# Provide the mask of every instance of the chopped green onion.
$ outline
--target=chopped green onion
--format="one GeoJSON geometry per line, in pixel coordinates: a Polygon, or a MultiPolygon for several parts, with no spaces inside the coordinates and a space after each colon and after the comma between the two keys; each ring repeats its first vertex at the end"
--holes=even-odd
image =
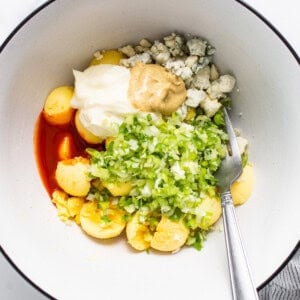
{"type": "MultiPolygon", "coordinates": [[[[153,229],[157,224],[157,218],[152,215],[165,215],[176,221],[182,218],[191,232],[188,243],[196,248],[201,249],[205,235],[199,227],[206,228],[205,224],[209,223],[209,214],[199,214],[197,208],[205,196],[216,196],[216,180],[214,175],[226,153],[227,134],[223,130],[223,116],[220,110],[212,120],[204,115],[197,115],[193,120],[185,122],[182,118],[175,113],[167,119],[159,118],[154,118],[150,115],[128,115],[120,126],[118,134],[108,146],[106,150],[101,152],[93,149],[86,150],[91,157],[90,177],[96,179],[111,182],[131,182],[132,188],[129,195],[120,197],[118,207],[126,211],[126,215],[130,216],[137,211],[141,213],[140,217],[153,229]]],[[[106,189],[100,191],[93,187],[90,192],[88,198],[98,201],[98,205],[105,208],[108,193],[106,189]]]]}

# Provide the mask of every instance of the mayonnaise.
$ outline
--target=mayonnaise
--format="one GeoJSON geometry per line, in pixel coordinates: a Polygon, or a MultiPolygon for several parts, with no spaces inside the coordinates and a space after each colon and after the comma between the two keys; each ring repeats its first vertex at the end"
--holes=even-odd
{"type": "Polygon", "coordinates": [[[85,128],[95,135],[104,138],[116,135],[119,126],[122,123],[124,115],[139,112],[129,103],[127,94],[130,77],[130,70],[124,67],[115,65],[101,64],[102,65],[92,66],[82,72],[74,70],[75,84],[74,96],[71,102],[71,106],[79,110],[79,117],[80,121],[85,128]]]}

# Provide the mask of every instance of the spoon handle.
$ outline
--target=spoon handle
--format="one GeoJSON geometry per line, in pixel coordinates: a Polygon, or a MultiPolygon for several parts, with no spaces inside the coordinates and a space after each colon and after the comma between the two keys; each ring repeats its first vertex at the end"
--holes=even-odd
{"type": "Polygon", "coordinates": [[[246,256],[244,251],[238,226],[231,194],[230,192],[225,192],[221,194],[223,215],[223,221],[225,234],[225,238],[230,276],[233,300],[258,300],[257,292],[252,280],[250,269],[248,265],[246,256]]]}

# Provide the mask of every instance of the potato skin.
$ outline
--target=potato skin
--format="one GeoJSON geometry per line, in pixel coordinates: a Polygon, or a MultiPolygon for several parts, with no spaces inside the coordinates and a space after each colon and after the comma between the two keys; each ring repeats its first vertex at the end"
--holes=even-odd
{"type": "Polygon", "coordinates": [[[75,126],[80,137],[90,144],[100,144],[103,140],[103,139],[97,136],[96,136],[85,128],[84,127],[81,122],[79,118],[79,111],[77,111],[75,115],[75,126]]]}
{"type": "Polygon", "coordinates": [[[70,195],[79,197],[83,197],[87,195],[91,186],[89,177],[88,176],[89,161],[87,159],[80,157],[76,157],[72,159],[65,160],[58,162],[55,174],[56,180],[58,184],[64,191],[70,195]]]}
{"type": "Polygon", "coordinates": [[[71,106],[71,101],[74,92],[74,88],[70,86],[61,86],[56,88],[50,93],[46,99],[45,104],[43,110],[43,114],[47,122],[53,125],[64,125],[68,124],[71,120],[74,112],[74,110],[71,106]]]}

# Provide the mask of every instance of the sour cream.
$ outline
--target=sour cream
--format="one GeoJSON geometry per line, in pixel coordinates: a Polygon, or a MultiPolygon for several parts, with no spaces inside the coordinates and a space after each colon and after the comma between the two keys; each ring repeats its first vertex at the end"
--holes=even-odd
{"type": "Polygon", "coordinates": [[[80,121],[85,128],[95,135],[104,138],[116,135],[119,126],[122,122],[125,115],[139,112],[129,103],[127,94],[130,78],[130,70],[122,66],[105,64],[99,64],[101,65],[91,66],[82,72],[74,70],[75,84],[74,96],[71,102],[71,106],[79,110],[79,117],[80,121]]]}

